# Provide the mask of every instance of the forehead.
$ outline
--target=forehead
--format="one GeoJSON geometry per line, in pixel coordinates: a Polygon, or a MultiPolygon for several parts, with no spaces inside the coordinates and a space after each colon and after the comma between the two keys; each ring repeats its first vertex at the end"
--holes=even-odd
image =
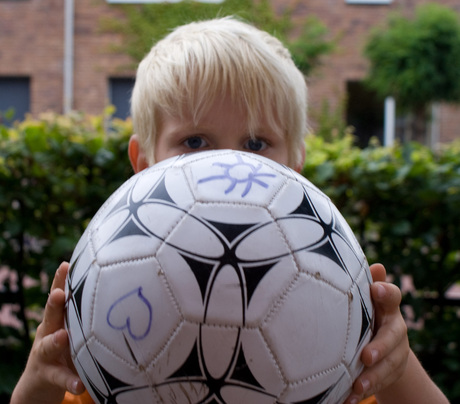
{"type": "Polygon", "coordinates": [[[259,105],[255,108],[251,109],[242,99],[235,99],[228,94],[212,97],[202,102],[194,102],[184,103],[173,110],[163,111],[161,114],[162,127],[167,120],[170,124],[173,120],[174,124],[190,127],[196,127],[211,126],[215,128],[220,126],[225,128],[229,125],[236,130],[245,132],[251,135],[256,134],[261,131],[276,133],[280,136],[284,136],[285,131],[280,121],[277,117],[276,109],[270,105],[259,105]]]}

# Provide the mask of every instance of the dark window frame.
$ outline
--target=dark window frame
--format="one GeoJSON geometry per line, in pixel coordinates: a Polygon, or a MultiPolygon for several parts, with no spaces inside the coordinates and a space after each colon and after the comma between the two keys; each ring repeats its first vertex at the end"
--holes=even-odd
{"type": "Polygon", "coordinates": [[[116,107],[117,109],[113,115],[113,117],[124,119],[128,118],[130,115],[130,102],[132,90],[134,85],[135,79],[134,77],[125,77],[109,77],[108,82],[109,94],[109,98],[110,104],[116,107]]]}
{"type": "Polygon", "coordinates": [[[7,126],[11,126],[16,121],[24,120],[26,114],[30,113],[31,103],[31,78],[28,76],[0,76],[0,123],[7,126]],[[8,119],[8,114],[11,109],[13,109],[13,117],[8,119]]]}

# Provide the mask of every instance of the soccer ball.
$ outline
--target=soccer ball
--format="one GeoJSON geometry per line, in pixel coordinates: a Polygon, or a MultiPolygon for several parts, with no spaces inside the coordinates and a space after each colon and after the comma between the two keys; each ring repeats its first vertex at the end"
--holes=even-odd
{"type": "Polygon", "coordinates": [[[66,327],[69,333],[72,359],[79,374],[94,400],[100,403],[206,403],[213,404],[340,403],[348,396],[353,381],[361,371],[360,352],[372,335],[373,313],[369,287],[371,278],[366,258],[347,223],[327,196],[296,172],[261,156],[228,150],[189,154],[169,159],[143,171],[125,182],[98,211],[75,248],[66,282],[66,327]]]}

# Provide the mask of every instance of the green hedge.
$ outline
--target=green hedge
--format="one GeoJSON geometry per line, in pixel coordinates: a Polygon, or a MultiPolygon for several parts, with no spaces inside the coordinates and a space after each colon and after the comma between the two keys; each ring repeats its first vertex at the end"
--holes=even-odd
{"type": "Polygon", "coordinates": [[[85,226],[108,196],[132,174],[127,155],[127,142],[132,129],[129,122],[109,120],[104,117],[94,117],[77,114],[66,116],[46,114],[37,119],[28,119],[12,128],[0,127],[0,267],[6,266],[15,270],[20,282],[11,285],[7,282],[0,286],[0,307],[12,303],[18,305],[17,316],[24,326],[19,329],[4,326],[0,327],[0,394],[8,395],[24,366],[31,339],[37,324],[33,319],[45,305],[49,284],[42,285],[43,273],[48,274],[50,281],[60,261],[69,260],[73,249],[85,226]],[[26,275],[39,281],[35,287],[22,289],[22,280],[26,275]]]}
{"type": "MultiPolygon", "coordinates": [[[[457,345],[460,340],[459,302],[445,299],[445,291],[460,279],[460,143],[455,143],[435,153],[418,144],[399,145],[387,149],[374,144],[364,150],[354,147],[352,136],[347,135],[328,142],[319,137],[308,137],[307,142],[307,157],[303,174],[330,195],[354,229],[361,242],[370,262],[383,262],[397,284],[403,275],[411,275],[417,291],[405,294],[404,308],[415,316],[412,320],[424,326],[411,330],[411,344],[428,370],[453,401],[460,399],[460,353],[457,345]]],[[[130,122],[80,115],[63,116],[48,114],[35,120],[29,119],[10,129],[0,126],[0,266],[8,266],[18,273],[19,287],[6,283],[0,286],[0,308],[7,303],[18,303],[17,317],[25,324],[21,329],[0,326],[0,399],[11,391],[23,366],[37,322],[31,319],[44,305],[49,287],[48,283],[23,290],[20,284],[25,275],[40,281],[44,272],[51,277],[60,262],[69,259],[73,248],[88,221],[108,196],[132,174],[127,155],[127,143],[131,130],[130,122]]]]}

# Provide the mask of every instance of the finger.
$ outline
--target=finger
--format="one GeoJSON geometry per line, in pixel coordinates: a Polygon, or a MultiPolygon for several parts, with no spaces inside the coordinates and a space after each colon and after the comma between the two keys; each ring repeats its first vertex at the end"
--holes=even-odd
{"type": "Polygon", "coordinates": [[[385,268],[382,264],[378,263],[377,263],[370,266],[370,271],[374,282],[384,282],[386,279],[386,272],[385,268]]]}
{"type": "Polygon", "coordinates": [[[407,363],[407,355],[405,346],[402,344],[389,355],[385,356],[382,360],[378,362],[373,366],[364,370],[356,380],[353,385],[353,393],[362,397],[367,397],[370,395],[382,390],[395,382],[403,372],[407,363]],[[402,361],[401,358],[405,358],[402,361]]]}
{"type": "Polygon", "coordinates": [[[47,369],[46,380],[50,380],[56,387],[64,388],[74,394],[81,394],[85,389],[84,385],[79,377],[71,359],[70,359],[68,335],[66,330],[62,329],[53,334],[43,338],[37,351],[37,355],[42,356],[42,363],[48,363],[47,369]]]}
{"type": "Polygon", "coordinates": [[[53,334],[48,336],[41,341],[40,348],[37,352],[45,358],[46,358],[46,362],[52,366],[45,366],[46,372],[46,380],[49,380],[54,385],[59,388],[68,390],[73,394],[81,394],[85,389],[81,380],[78,376],[74,368],[75,367],[69,368],[61,361],[63,357],[69,356],[69,342],[67,333],[63,328],[53,334]]]}
{"type": "Polygon", "coordinates": [[[407,327],[404,321],[400,315],[394,317],[391,319],[386,319],[387,324],[386,323],[379,328],[371,341],[363,349],[361,355],[361,361],[368,367],[373,366],[383,358],[393,357],[397,360],[406,357],[409,350],[409,345],[407,333],[407,327]]]}
{"type": "Polygon", "coordinates": [[[390,283],[382,282],[375,282],[370,286],[371,295],[376,311],[379,311],[378,315],[383,315],[389,313],[399,313],[400,309],[399,308],[402,298],[402,294],[400,289],[395,285],[390,283]]]}
{"type": "Polygon", "coordinates": [[[60,361],[65,354],[68,348],[68,338],[67,331],[63,329],[60,329],[55,332],[51,334],[44,336],[39,342],[36,351],[36,355],[40,356],[42,361],[49,363],[60,361]]]}
{"type": "Polygon", "coordinates": [[[64,290],[65,285],[65,281],[69,268],[69,263],[65,262],[62,262],[56,271],[54,278],[52,283],[51,290],[52,291],[57,288],[64,290]]]}
{"type": "Polygon", "coordinates": [[[64,367],[55,366],[45,368],[43,376],[53,385],[59,389],[66,390],[76,395],[80,394],[84,392],[85,388],[80,378],[69,369],[64,367]]]}
{"type": "Polygon", "coordinates": [[[53,333],[63,327],[64,323],[65,293],[63,290],[58,288],[51,291],[46,304],[44,312],[44,317],[42,322],[37,329],[37,335],[39,338],[53,333]]]}

